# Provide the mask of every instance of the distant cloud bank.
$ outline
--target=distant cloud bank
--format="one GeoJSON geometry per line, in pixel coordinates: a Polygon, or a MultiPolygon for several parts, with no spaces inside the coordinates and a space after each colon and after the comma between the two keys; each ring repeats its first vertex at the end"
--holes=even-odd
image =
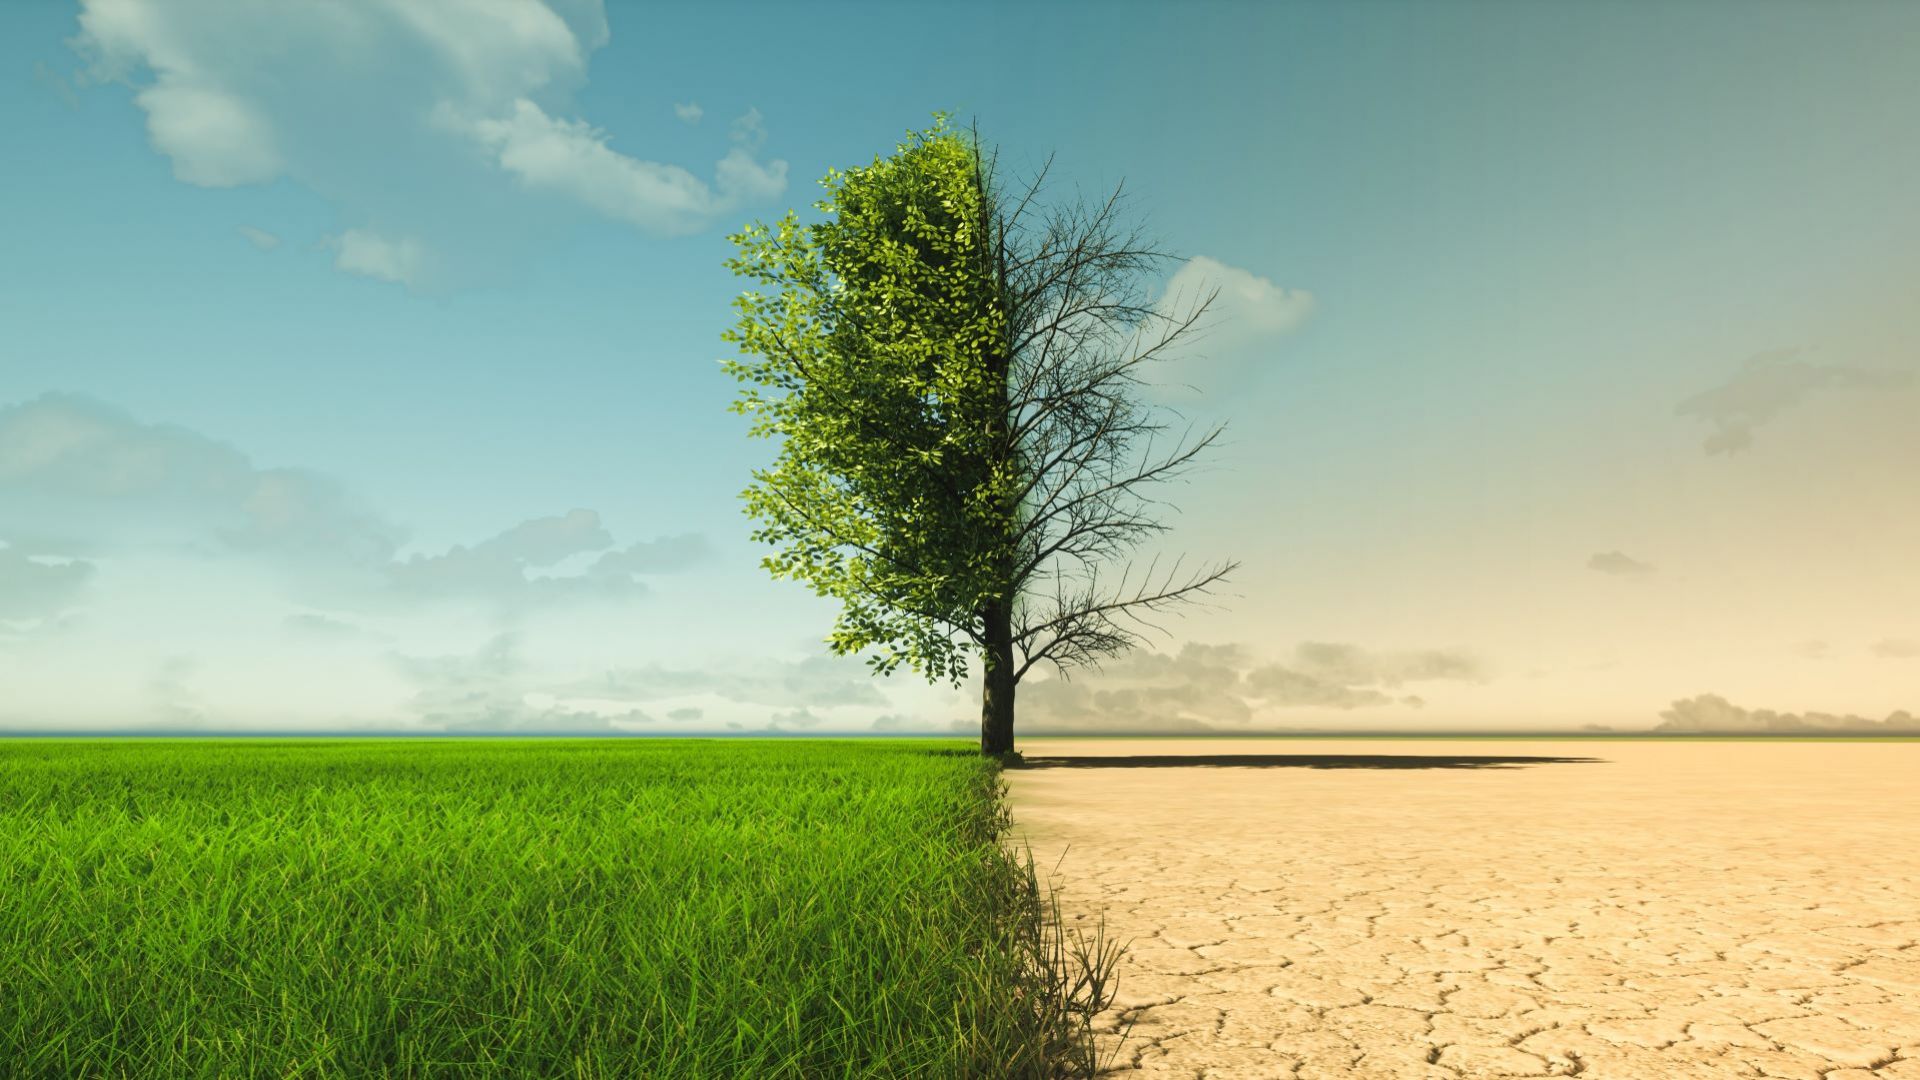
{"type": "MultiPolygon", "coordinates": [[[[795,661],[740,660],[705,669],[653,664],[607,671],[592,678],[559,681],[543,676],[525,654],[525,643],[518,631],[498,634],[472,653],[430,656],[390,653],[390,663],[417,690],[405,708],[412,723],[433,729],[543,732],[632,731],[659,729],[658,716],[680,725],[702,721],[713,708],[732,707],[734,712],[767,710],[764,730],[814,729],[833,720],[840,729],[853,725],[840,710],[884,708],[890,704],[866,669],[854,661],[819,654],[795,661]]],[[[876,728],[906,727],[901,718],[882,716],[876,728]]],[[[743,726],[735,720],[726,726],[739,731],[743,726]]]]}
{"type": "Polygon", "coordinates": [[[1018,691],[1023,731],[1033,734],[1205,732],[1248,729],[1258,721],[1273,721],[1288,712],[1315,710],[1340,712],[1394,706],[1416,709],[1425,706],[1423,698],[1399,692],[1405,684],[1484,680],[1487,671],[1476,657],[1459,650],[1377,651],[1346,643],[1304,642],[1284,661],[1259,663],[1245,646],[1189,643],[1173,656],[1143,649],[1115,658],[1095,672],[1023,682],[1018,691]]]}
{"type": "Polygon", "coordinates": [[[1661,714],[1663,722],[1655,728],[1656,732],[1681,733],[1860,734],[1920,734],[1920,719],[1905,711],[1896,711],[1880,721],[1855,715],[1815,713],[1794,714],[1742,708],[1717,695],[1706,694],[1678,701],[1661,714]]]}

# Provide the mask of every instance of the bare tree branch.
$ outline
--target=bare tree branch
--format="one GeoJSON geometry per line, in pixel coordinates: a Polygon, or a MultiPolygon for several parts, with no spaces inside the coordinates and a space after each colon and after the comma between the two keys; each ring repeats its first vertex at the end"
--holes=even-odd
{"type": "Polygon", "coordinates": [[[1097,573],[1089,574],[1087,587],[1072,593],[1057,592],[1054,605],[1036,621],[1023,621],[1013,634],[1025,657],[1016,674],[1016,680],[1041,661],[1053,662],[1060,670],[1097,663],[1098,659],[1138,645],[1143,639],[1140,629],[1160,630],[1149,617],[1208,593],[1240,566],[1234,561],[1196,572],[1183,581],[1177,581],[1178,561],[1155,586],[1153,582],[1157,559],[1131,591],[1126,588],[1132,567],[1123,572],[1120,584],[1112,590],[1098,589],[1097,573]],[[1123,625],[1119,620],[1128,619],[1134,626],[1123,625]]]}

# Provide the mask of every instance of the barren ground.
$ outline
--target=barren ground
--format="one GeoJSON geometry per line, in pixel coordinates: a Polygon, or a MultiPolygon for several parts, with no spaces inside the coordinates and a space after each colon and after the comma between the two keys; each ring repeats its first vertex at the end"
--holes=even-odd
{"type": "Polygon", "coordinates": [[[1105,1013],[1103,1044],[1121,1075],[1233,1078],[1580,1076],[1608,1080],[1769,1076],[1797,1080],[1920,1080],[1920,743],[1765,742],[1148,740],[1030,738],[1019,747],[1036,768],[1007,770],[1017,840],[1029,843],[1070,924],[1091,929],[1098,915],[1131,952],[1120,964],[1117,1006],[1105,1013]],[[1266,756],[1258,766],[1123,761],[1137,756],[1266,756]],[[1588,760],[1486,762],[1489,757],[1588,760]]]}

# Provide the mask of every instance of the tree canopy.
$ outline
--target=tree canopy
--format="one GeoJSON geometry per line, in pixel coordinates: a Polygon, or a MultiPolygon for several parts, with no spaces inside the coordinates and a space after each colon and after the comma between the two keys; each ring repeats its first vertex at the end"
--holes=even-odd
{"type": "Polygon", "coordinates": [[[739,252],[726,265],[763,288],[738,296],[739,322],[723,336],[744,354],[727,368],[744,386],[733,408],[752,419],[752,434],[779,440],[778,455],[743,494],[759,540],[775,547],[765,568],[843,602],[828,641],[836,653],[864,653],[881,674],[905,664],[931,679],[961,683],[974,650],[984,659],[983,750],[1011,750],[1013,685],[1037,662],[1068,668],[1129,648],[1150,614],[1203,593],[1233,568],[1230,563],[1180,577],[1178,569],[1103,577],[1102,568],[1164,528],[1138,487],[1178,476],[1220,430],[1155,448],[1165,423],[1140,400],[1138,370],[1198,323],[1208,300],[1175,317],[1150,295],[1148,273],[1169,257],[1116,226],[1122,194],[1034,217],[1047,169],[1012,198],[1000,193],[976,138],[941,117],[869,166],[828,172],[819,222],[803,226],[792,211],[774,225],[756,224],[731,237],[739,252]]]}

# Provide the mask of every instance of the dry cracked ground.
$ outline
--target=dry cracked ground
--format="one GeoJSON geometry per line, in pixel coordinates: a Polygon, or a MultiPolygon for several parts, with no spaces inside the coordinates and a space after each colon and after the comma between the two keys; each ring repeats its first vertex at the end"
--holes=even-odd
{"type": "Polygon", "coordinates": [[[1577,1076],[1607,1080],[1768,1077],[1796,1080],[1920,1080],[1920,743],[1763,742],[1146,740],[1029,738],[1020,744],[1032,768],[1007,770],[1015,843],[1029,844],[1070,925],[1090,929],[1103,914],[1109,935],[1131,945],[1118,970],[1117,1000],[1095,1023],[1113,1075],[1197,1078],[1463,1078],[1577,1076]]]}

